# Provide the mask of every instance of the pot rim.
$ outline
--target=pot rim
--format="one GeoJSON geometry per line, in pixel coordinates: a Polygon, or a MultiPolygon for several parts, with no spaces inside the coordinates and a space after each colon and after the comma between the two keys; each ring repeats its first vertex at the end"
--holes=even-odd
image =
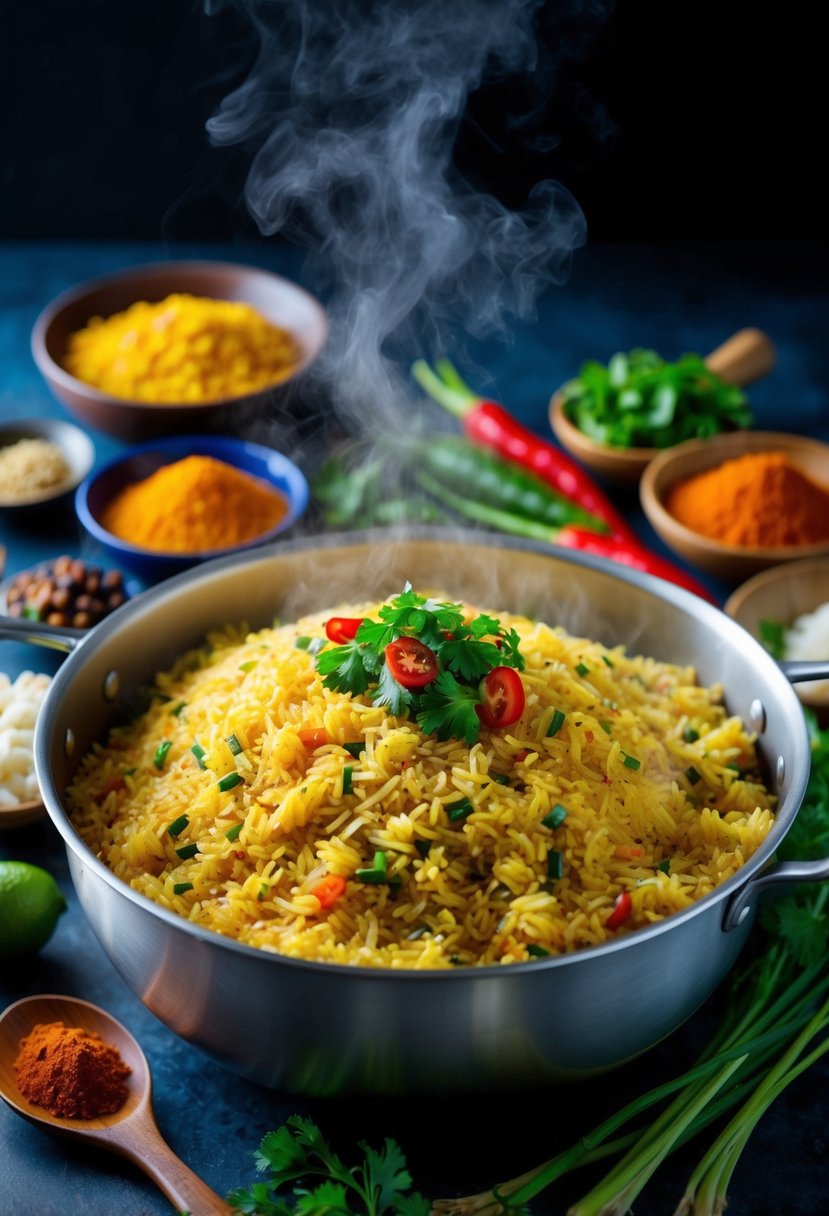
{"type": "MultiPolygon", "coordinates": [[[[626,933],[616,940],[558,955],[507,964],[474,965],[456,969],[387,968],[300,959],[243,943],[192,923],[137,892],[100,861],[75,830],[53,784],[48,765],[48,743],[56,707],[87,655],[93,653],[121,629],[121,621],[142,614],[145,603],[173,599],[192,583],[207,583],[225,570],[259,563],[281,555],[311,550],[412,542],[458,543],[532,553],[584,567],[631,584],[676,607],[700,615],[735,645],[755,651],[758,661],[779,674],[780,696],[791,696],[793,712],[804,713],[793,687],[763,646],[722,610],[679,586],[592,555],[583,554],[538,541],[478,533],[473,530],[424,526],[402,530],[383,528],[295,537],[207,561],[170,577],[135,596],[81,639],[54,676],[35,727],[35,766],[48,815],[71,853],[116,892],[168,925],[206,945],[242,953],[246,957],[270,959],[281,966],[368,981],[372,983],[465,983],[513,974],[534,975],[596,959],[644,944],[677,926],[725,904],[771,861],[781,838],[774,828],[756,852],[725,882],[687,908],[653,924],[626,933]]],[[[789,803],[782,826],[785,835],[799,809],[808,779],[808,764],[780,800],[789,803]]],[[[808,733],[804,717],[800,740],[809,755],[808,733]]]]}

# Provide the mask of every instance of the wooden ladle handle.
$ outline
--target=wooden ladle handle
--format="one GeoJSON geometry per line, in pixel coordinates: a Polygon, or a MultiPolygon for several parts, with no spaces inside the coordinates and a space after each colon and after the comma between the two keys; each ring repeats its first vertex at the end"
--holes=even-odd
{"type": "Polygon", "coordinates": [[[750,384],[768,373],[774,366],[776,358],[775,348],[766,334],[756,328],[745,328],[734,334],[705,358],[705,362],[708,368],[726,382],[740,386],[750,384]]]}
{"type": "Polygon", "coordinates": [[[130,1160],[146,1173],[173,1204],[177,1211],[188,1213],[192,1216],[232,1216],[233,1209],[180,1159],[165,1142],[151,1116],[137,1121],[130,1120],[120,1127],[114,1124],[108,1135],[108,1147],[130,1160]]]}

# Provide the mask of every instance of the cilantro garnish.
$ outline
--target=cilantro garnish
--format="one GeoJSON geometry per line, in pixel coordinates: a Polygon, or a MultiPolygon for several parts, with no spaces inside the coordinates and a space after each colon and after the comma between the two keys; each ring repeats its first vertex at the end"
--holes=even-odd
{"type": "Polygon", "coordinates": [[[467,621],[463,605],[425,598],[406,583],[403,591],[378,609],[378,619],[364,618],[352,640],[342,645],[326,646],[316,655],[316,666],[322,676],[324,686],[332,690],[357,695],[368,693],[374,703],[385,707],[395,716],[406,714],[416,719],[422,730],[441,739],[459,738],[473,745],[479,736],[480,722],[477,710],[482,700],[479,684],[495,667],[525,668],[516,629],[507,629],[495,618],[485,612],[467,621]],[[406,678],[399,671],[393,673],[387,662],[386,648],[401,638],[412,638],[433,653],[437,675],[427,683],[400,682],[406,678]]]}
{"type": "Polygon", "coordinates": [[[253,1216],[324,1216],[428,1216],[431,1204],[425,1197],[411,1190],[412,1180],[403,1154],[396,1142],[387,1137],[382,1149],[376,1150],[360,1141],[364,1159],[360,1166],[347,1167],[330,1147],[313,1120],[291,1115],[284,1125],[264,1136],[255,1155],[256,1169],[268,1179],[231,1192],[226,1199],[235,1211],[253,1216]]]}

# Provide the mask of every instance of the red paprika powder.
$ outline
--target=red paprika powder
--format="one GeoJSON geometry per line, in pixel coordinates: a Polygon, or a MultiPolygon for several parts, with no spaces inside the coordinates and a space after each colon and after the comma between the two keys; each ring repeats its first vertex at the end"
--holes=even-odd
{"type": "Polygon", "coordinates": [[[22,1039],[14,1066],[20,1092],[32,1103],[44,1107],[53,1115],[71,1118],[88,1119],[114,1113],[124,1105],[128,1091],[124,1080],[132,1072],[116,1048],[103,1040],[94,1032],[75,1027],[68,1027],[62,1022],[35,1025],[30,1033],[22,1039]]]}

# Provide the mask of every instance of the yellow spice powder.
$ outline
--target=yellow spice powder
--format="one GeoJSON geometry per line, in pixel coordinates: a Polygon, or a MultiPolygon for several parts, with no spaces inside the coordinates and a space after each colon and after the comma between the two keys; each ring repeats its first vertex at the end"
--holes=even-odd
{"type": "Polygon", "coordinates": [[[84,328],[70,335],[62,365],[70,374],[92,386],[120,398],[156,404],[206,403],[253,393],[287,378],[300,359],[300,349],[292,334],[264,319],[252,306],[242,302],[199,297],[177,292],[156,303],[141,301],[107,318],[93,317],[84,328]]]}
{"type": "Polygon", "coordinates": [[[260,536],[276,525],[287,514],[288,504],[284,497],[263,482],[212,457],[194,455],[163,467],[147,478],[128,487],[118,494],[103,512],[101,522],[114,535],[132,544],[155,551],[200,552],[243,544],[260,536]]]}

